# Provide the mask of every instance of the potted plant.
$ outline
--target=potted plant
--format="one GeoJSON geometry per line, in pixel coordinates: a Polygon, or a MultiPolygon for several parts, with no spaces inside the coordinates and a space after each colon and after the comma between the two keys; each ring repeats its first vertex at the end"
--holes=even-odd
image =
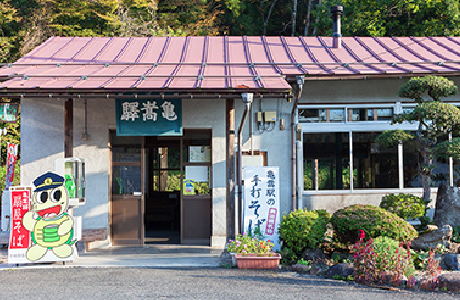
{"type": "Polygon", "coordinates": [[[235,260],[239,269],[273,269],[278,268],[281,255],[273,252],[274,243],[269,240],[267,241],[259,240],[259,238],[249,236],[245,233],[242,235],[238,235],[235,240],[231,240],[226,244],[227,252],[232,253],[232,264],[235,260]]]}

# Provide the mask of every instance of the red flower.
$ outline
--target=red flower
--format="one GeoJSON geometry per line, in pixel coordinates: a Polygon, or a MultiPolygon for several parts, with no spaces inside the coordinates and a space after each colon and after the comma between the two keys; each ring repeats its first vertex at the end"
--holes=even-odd
{"type": "Polygon", "coordinates": [[[365,232],[363,230],[359,230],[360,234],[360,239],[364,239],[365,237],[365,232]]]}

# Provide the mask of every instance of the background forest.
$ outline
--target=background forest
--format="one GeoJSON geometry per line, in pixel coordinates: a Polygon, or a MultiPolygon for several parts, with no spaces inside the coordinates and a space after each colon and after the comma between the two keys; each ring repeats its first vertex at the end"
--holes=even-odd
{"type": "Polygon", "coordinates": [[[330,36],[332,32],[332,22],[329,8],[334,5],[343,5],[342,34],[346,36],[439,36],[458,35],[460,30],[459,10],[460,0],[306,0],[172,0],[165,1],[158,0],[0,0],[0,62],[12,62],[25,54],[51,36],[145,36],[168,35],[239,35],[330,36]]]}

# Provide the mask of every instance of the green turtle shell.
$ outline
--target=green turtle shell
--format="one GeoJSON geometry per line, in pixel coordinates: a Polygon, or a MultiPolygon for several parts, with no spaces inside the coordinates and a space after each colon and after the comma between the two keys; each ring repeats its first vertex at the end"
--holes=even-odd
{"type": "Polygon", "coordinates": [[[66,234],[60,237],[57,232],[60,225],[65,221],[70,219],[68,215],[63,215],[60,219],[51,220],[39,219],[36,223],[34,229],[34,239],[37,244],[43,247],[51,248],[60,246],[66,243],[70,239],[71,235],[71,230],[66,234]]]}

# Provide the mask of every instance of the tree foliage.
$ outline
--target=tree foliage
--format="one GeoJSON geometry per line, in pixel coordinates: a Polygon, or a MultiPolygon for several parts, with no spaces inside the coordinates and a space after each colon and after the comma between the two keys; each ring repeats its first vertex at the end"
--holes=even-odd
{"type": "Polygon", "coordinates": [[[415,100],[417,104],[413,111],[397,115],[393,119],[392,124],[399,124],[405,122],[418,122],[419,126],[415,135],[401,130],[392,130],[383,132],[376,140],[386,146],[391,146],[411,140],[416,141],[423,159],[423,163],[420,166],[422,177],[422,184],[424,192],[424,200],[427,205],[431,200],[431,178],[434,167],[434,162],[438,158],[445,158],[452,157],[458,159],[460,158],[460,138],[455,138],[449,141],[448,135],[459,136],[460,132],[460,109],[454,105],[441,102],[442,98],[454,95],[458,92],[458,87],[451,81],[446,78],[439,76],[427,76],[423,77],[414,77],[400,87],[399,96],[415,100]],[[446,141],[440,141],[441,138],[446,141]]]}
{"type": "Polygon", "coordinates": [[[168,1],[148,0],[2,0],[0,4],[0,62],[12,62],[25,54],[51,36],[145,36],[168,35],[281,35],[289,36],[314,35],[330,36],[332,32],[331,6],[340,5],[344,6],[344,14],[342,18],[342,35],[347,36],[448,36],[460,34],[460,1],[456,0],[330,0],[313,0],[303,1],[281,0],[175,0],[168,1]],[[294,8],[296,12],[294,31],[292,28],[294,8]]]}
{"type": "Polygon", "coordinates": [[[458,87],[451,81],[446,78],[437,76],[427,76],[423,77],[414,77],[409,80],[406,84],[401,87],[398,93],[400,97],[406,98],[413,99],[417,102],[430,101],[429,99],[425,101],[423,97],[425,93],[431,98],[431,100],[438,101],[443,97],[446,97],[454,95],[458,92],[458,87]]]}
{"type": "Polygon", "coordinates": [[[321,35],[332,35],[332,22],[329,11],[330,7],[336,5],[342,5],[344,8],[344,14],[342,18],[342,35],[347,36],[439,36],[460,35],[460,2],[457,0],[343,0],[341,1],[331,0],[321,1],[314,11],[312,18],[316,21],[315,26],[317,27],[316,34],[321,35]]]}
{"type": "Polygon", "coordinates": [[[380,144],[385,147],[391,147],[396,145],[400,143],[406,142],[414,139],[416,137],[410,133],[406,131],[400,130],[387,130],[389,131],[384,131],[382,134],[377,137],[376,141],[380,144]]]}

